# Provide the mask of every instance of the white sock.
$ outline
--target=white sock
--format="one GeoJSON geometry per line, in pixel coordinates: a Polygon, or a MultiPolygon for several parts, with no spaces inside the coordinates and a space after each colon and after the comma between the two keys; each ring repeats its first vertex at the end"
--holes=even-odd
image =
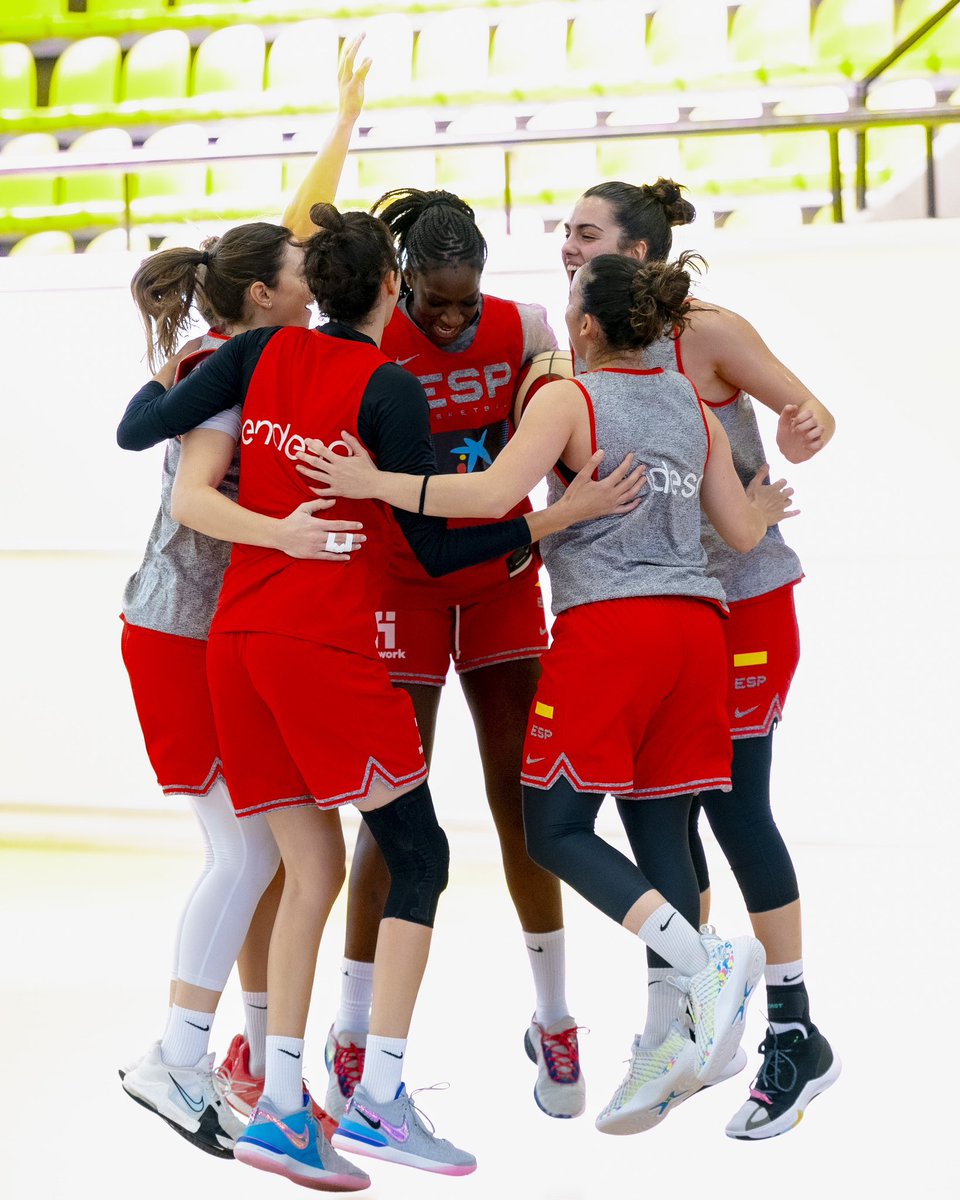
{"type": "Polygon", "coordinates": [[[273,1104],[281,1115],[288,1115],[303,1107],[303,1060],[304,1039],[278,1035],[267,1035],[265,1041],[265,1083],[263,1095],[273,1104]]]}
{"type": "Polygon", "coordinates": [[[670,903],[664,903],[649,916],[639,931],[639,937],[656,953],[672,966],[678,973],[688,976],[696,975],[708,963],[708,956],[698,933],[670,903]]]}
{"type": "Polygon", "coordinates": [[[791,963],[767,964],[764,970],[764,978],[767,986],[787,986],[796,985],[804,982],[804,973],[803,962],[802,958],[791,963]]]}
{"type": "Polygon", "coordinates": [[[546,1029],[569,1015],[565,992],[565,941],[564,928],[544,933],[523,933],[527,948],[534,980],[536,996],[535,1020],[546,1029]]]}
{"type": "Polygon", "coordinates": [[[395,1098],[401,1082],[407,1039],[382,1037],[375,1035],[368,1036],[361,1084],[373,1101],[379,1103],[388,1103],[395,1098]]]}
{"type": "Polygon", "coordinates": [[[366,1033],[369,1029],[369,1014],[372,997],[374,964],[344,957],[341,968],[341,991],[339,1008],[333,1023],[334,1034],[338,1035],[344,1031],[366,1033]]]}
{"type": "Polygon", "coordinates": [[[161,1060],[165,1065],[177,1067],[193,1067],[207,1054],[214,1014],[196,1011],[173,1005],[169,1011],[168,1023],[161,1044],[161,1060]]]}
{"type": "Polygon", "coordinates": [[[647,1010],[645,1024],[640,1044],[645,1047],[655,1047],[660,1045],[666,1038],[673,1020],[679,1017],[684,994],[673,984],[666,981],[677,973],[673,967],[662,968],[648,967],[647,1010]]]}
{"type": "Polygon", "coordinates": [[[252,1076],[259,1078],[263,1077],[265,1066],[265,1043],[267,1022],[268,992],[249,992],[243,991],[242,996],[245,1019],[245,1038],[249,1047],[249,1068],[252,1076]]]}

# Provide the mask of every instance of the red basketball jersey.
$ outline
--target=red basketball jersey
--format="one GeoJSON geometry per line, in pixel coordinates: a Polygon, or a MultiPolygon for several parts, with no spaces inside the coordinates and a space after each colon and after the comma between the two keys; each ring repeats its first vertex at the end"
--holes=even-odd
{"type": "MultiPolygon", "coordinates": [[[[374,371],[387,360],[374,345],[337,338],[317,331],[288,326],[273,336],[266,346],[255,369],[244,404],[240,440],[240,505],[282,519],[302,502],[315,498],[307,479],[296,470],[296,454],[305,447],[305,437],[317,437],[329,445],[339,442],[341,429],[358,436],[358,416],[363,393],[374,371]]],[[[331,519],[362,521],[368,541],[363,553],[338,570],[323,562],[291,558],[278,550],[235,544],[211,632],[267,631],[302,638],[376,658],[375,614],[382,589],[383,555],[391,553],[397,529],[387,507],[376,501],[338,499],[331,519]]]]}

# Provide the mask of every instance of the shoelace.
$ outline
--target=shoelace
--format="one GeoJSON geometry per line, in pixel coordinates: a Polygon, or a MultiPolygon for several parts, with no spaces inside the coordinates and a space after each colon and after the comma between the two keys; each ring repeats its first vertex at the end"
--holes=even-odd
{"type": "Polygon", "coordinates": [[[764,1059],[750,1092],[751,1098],[772,1104],[772,1094],[787,1092],[796,1085],[798,1074],[797,1067],[792,1058],[792,1052],[798,1043],[795,1039],[781,1048],[778,1035],[771,1029],[758,1049],[764,1055],[764,1059]]]}
{"type": "MultiPolygon", "coordinates": [[[[420,1127],[422,1132],[427,1133],[431,1136],[436,1138],[436,1128],[431,1119],[415,1103],[413,1097],[423,1092],[448,1090],[451,1085],[447,1082],[439,1082],[434,1084],[415,1089],[407,1094],[408,1099],[414,1120],[420,1127]],[[429,1126],[429,1130],[424,1128],[424,1122],[429,1126]]],[[[435,1139],[440,1142],[444,1139],[435,1139]]]]}
{"type": "Polygon", "coordinates": [[[334,1058],[334,1070],[342,1093],[347,1096],[352,1095],[353,1091],[361,1081],[365,1049],[352,1043],[345,1046],[338,1046],[334,1058]]]}
{"type": "Polygon", "coordinates": [[[548,1071],[552,1080],[559,1083],[572,1083],[578,1081],[580,1070],[579,1065],[578,1028],[574,1027],[554,1034],[541,1033],[541,1043],[548,1071]]]}

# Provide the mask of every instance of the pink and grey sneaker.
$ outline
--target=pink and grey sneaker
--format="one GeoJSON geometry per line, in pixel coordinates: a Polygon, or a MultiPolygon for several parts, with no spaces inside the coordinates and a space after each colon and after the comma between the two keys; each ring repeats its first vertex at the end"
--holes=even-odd
{"type": "Polygon", "coordinates": [[[438,1137],[431,1122],[414,1104],[402,1082],[394,1099],[383,1103],[374,1101],[360,1084],[356,1087],[331,1144],[337,1149],[448,1176],[462,1176],[474,1172],[478,1163],[473,1155],[438,1137]]]}
{"type": "MultiPolygon", "coordinates": [[[[216,1076],[221,1085],[225,1097],[232,1108],[243,1115],[250,1116],[259,1103],[263,1092],[265,1078],[253,1076],[249,1066],[249,1044],[242,1034],[237,1034],[231,1042],[226,1057],[216,1071],[216,1076]]],[[[338,1124],[316,1101],[311,1099],[313,1115],[329,1140],[338,1124]]]]}
{"type": "Polygon", "coordinates": [[[325,1099],[325,1110],[335,1122],[342,1118],[347,1105],[362,1077],[365,1057],[366,1033],[346,1031],[335,1034],[331,1025],[325,1048],[325,1062],[329,1075],[328,1087],[325,1099]]]}
{"type": "Polygon", "coordinates": [[[570,1015],[545,1028],[534,1019],[524,1037],[524,1045],[527,1055],[538,1066],[538,1077],[534,1089],[534,1098],[539,1108],[549,1116],[557,1118],[571,1118],[583,1114],[586,1104],[585,1083],[581,1074],[576,1022],[570,1015]]]}

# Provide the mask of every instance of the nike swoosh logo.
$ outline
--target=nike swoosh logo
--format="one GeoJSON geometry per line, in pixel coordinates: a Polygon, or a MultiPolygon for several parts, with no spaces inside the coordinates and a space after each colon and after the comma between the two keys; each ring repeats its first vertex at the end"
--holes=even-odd
{"type": "Polygon", "coordinates": [[[286,1055],[295,1059],[300,1059],[302,1054],[298,1053],[294,1053],[286,1050],[282,1048],[278,1048],[280,1052],[286,1055]]]}
{"type": "Polygon", "coordinates": [[[206,1032],[210,1030],[210,1025],[199,1025],[191,1021],[187,1020],[186,1023],[191,1026],[201,1031],[206,1032]]]}
{"type": "Polygon", "coordinates": [[[259,1006],[261,1005],[250,1004],[249,1007],[262,1011],[266,1011],[268,1007],[267,1005],[259,1006]]]}
{"type": "Polygon", "coordinates": [[[660,925],[660,931],[664,932],[677,914],[675,910],[665,923],[660,925]]]}
{"type": "Polygon", "coordinates": [[[404,366],[420,355],[415,354],[407,358],[395,360],[397,365],[404,366]]]}
{"type": "Polygon", "coordinates": [[[527,949],[533,952],[542,953],[544,952],[543,947],[537,946],[538,947],[528,946],[527,949]]]}
{"type": "Polygon", "coordinates": [[[526,765],[532,765],[541,761],[543,761],[545,756],[536,757],[532,757],[527,754],[526,761],[526,765]]]}
{"type": "Polygon", "coordinates": [[[783,976],[783,983],[786,984],[799,980],[803,977],[803,972],[801,972],[793,977],[783,976]]]}
{"type": "Polygon", "coordinates": [[[546,635],[548,631],[546,628],[541,627],[539,631],[541,636],[546,635]]]}
{"type": "Polygon", "coordinates": [[[382,1052],[395,1059],[402,1060],[404,1056],[403,1053],[396,1053],[388,1051],[384,1049],[382,1052]]]}
{"type": "Polygon", "coordinates": [[[362,1106],[354,1104],[352,1111],[359,1112],[373,1129],[381,1130],[386,1133],[394,1140],[400,1143],[405,1142],[409,1136],[409,1129],[405,1116],[401,1127],[393,1126],[384,1119],[366,1111],[362,1106]]]}
{"type": "Polygon", "coordinates": [[[742,710],[738,708],[735,708],[735,719],[740,719],[756,710],[760,706],[756,705],[742,710]]]}
{"type": "Polygon", "coordinates": [[[192,1111],[199,1114],[204,1110],[205,1104],[203,1096],[198,1100],[189,1095],[179,1082],[168,1072],[169,1077],[174,1084],[178,1092],[192,1111]]]}
{"type": "Polygon", "coordinates": [[[258,1119],[265,1119],[269,1121],[279,1129],[298,1150],[305,1150],[309,1143],[309,1128],[299,1135],[295,1132],[280,1119],[267,1111],[257,1108],[249,1121],[253,1124],[258,1119]]]}

